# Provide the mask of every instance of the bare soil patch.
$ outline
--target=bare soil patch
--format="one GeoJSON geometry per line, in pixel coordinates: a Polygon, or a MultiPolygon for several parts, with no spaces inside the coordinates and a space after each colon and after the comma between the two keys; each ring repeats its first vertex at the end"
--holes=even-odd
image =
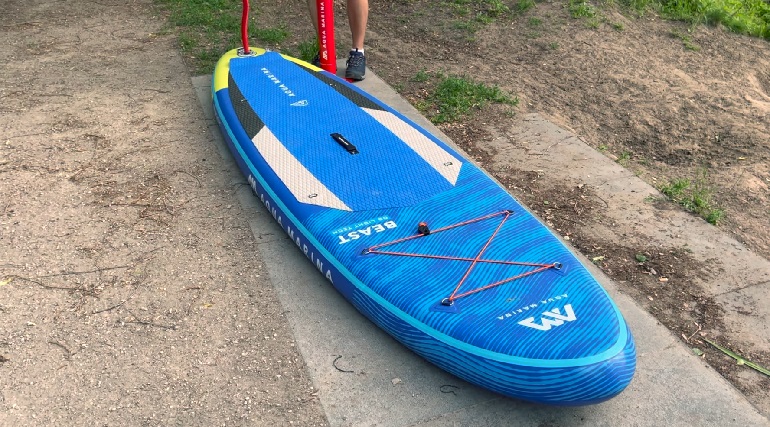
{"type": "Polygon", "coordinates": [[[236,187],[211,138],[173,35],[160,33],[164,22],[155,15],[150,1],[9,1],[0,14],[0,194],[0,426],[108,425],[125,426],[326,425],[326,420],[287,321],[269,280],[254,238],[234,195],[236,187]]]}

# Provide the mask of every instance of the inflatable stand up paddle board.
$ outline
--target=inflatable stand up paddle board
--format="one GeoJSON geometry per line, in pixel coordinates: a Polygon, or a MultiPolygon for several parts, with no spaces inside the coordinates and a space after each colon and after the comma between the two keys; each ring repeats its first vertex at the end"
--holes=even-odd
{"type": "Polygon", "coordinates": [[[244,33],[244,47],[225,54],[219,61],[213,75],[213,103],[223,135],[240,168],[257,197],[315,267],[358,310],[408,348],[443,369],[471,383],[514,398],[551,405],[586,405],[605,401],[624,390],[634,375],[636,360],[634,340],[624,318],[604,289],[561,241],[491,177],[458,152],[387,105],[331,73],[297,59],[261,49],[249,49],[244,33]]]}

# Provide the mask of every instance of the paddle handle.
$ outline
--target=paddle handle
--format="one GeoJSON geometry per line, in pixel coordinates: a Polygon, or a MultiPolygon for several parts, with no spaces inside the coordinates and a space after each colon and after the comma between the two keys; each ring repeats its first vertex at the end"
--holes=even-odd
{"type": "Polygon", "coordinates": [[[336,58],[334,32],[333,0],[316,0],[317,7],[318,25],[319,54],[321,66],[324,70],[336,75],[337,68],[336,63],[336,58]]]}

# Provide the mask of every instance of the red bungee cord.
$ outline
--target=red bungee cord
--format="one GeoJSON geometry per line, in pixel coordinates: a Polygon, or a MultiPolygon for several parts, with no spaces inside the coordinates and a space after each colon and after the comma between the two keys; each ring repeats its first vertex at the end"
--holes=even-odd
{"type": "Polygon", "coordinates": [[[454,261],[471,262],[469,267],[449,297],[443,299],[440,304],[451,307],[455,300],[477,293],[550,269],[560,270],[562,266],[560,262],[546,263],[539,263],[486,259],[482,257],[504,224],[511,215],[511,211],[505,210],[447,226],[434,230],[430,230],[425,222],[419,223],[417,234],[376,245],[364,250],[362,254],[374,254],[431,259],[454,261]],[[382,250],[381,248],[416,239],[432,236],[438,233],[487,220],[502,215],[501,221],[474,258],[467,257],[436,255],[382,250]],[[485,263],[529,267],[534,269],[460,293],[461,288],[477,264],[485,263]]]}

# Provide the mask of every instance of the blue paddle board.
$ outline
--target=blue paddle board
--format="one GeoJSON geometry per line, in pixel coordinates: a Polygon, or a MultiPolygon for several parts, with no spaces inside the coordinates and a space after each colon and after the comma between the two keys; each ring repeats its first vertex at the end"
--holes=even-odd
{"type": "Polygon", "coordinates": [[[591,274],[559,239],[493,179],[458,152],[387,105],[336,76],[297,59],[254,48],[247,56],[234,49],[219,60],[213,76],[213,102],[221,130],[240,168],[257,197],[313,265],[360,312],[411,350],[443,369],[471,383],[514,398],[551,405],[583,405],[599,403],[619,394],[632,380],[636,364],[634,339],[620,311],[591,274]]]}

